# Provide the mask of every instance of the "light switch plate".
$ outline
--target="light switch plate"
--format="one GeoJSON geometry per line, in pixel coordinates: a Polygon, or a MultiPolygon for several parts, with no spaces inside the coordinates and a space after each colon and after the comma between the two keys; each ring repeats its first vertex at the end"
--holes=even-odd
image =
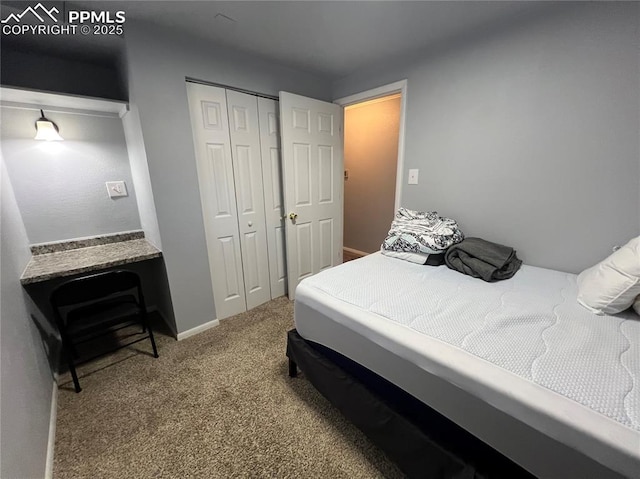
{"type": "Polygon", "coordinates": [[[414,185],[418,185],[419,170],[417,169],[409,169],[408,182],[408,184],[414,185]]]}
{"type": "Polygon", "coordinates": [[[107,190],[110,198],[119,197],[123,197],[128,196],[126,186],[124,181],[113,181],[111,182],[106,182],[107,190]]]}

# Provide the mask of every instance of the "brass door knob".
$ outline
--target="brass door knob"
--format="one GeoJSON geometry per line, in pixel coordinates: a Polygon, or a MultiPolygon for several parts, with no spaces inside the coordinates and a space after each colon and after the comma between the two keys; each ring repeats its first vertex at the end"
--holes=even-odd
{"type": "Polygon", "coordinates": [[[289,218],[291,221],[295,221],[298,215],[295,213],[293,212],[289,214],[289,218]]]}

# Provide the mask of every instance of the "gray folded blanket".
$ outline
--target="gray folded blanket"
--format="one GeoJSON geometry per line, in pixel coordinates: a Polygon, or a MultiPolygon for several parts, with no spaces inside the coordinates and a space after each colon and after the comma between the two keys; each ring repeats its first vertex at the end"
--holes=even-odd
{"type": "Polygon", "coordinates": [[[471,237],[465,239],[461,242],[448,248],[445,254],[445,263],[449,268],[474,277],[483,279],[488,282],[507,279],[511,278],[521,266],[522,262],[517,256],[513,248],[494,243],[478,238],[471,237]]]}

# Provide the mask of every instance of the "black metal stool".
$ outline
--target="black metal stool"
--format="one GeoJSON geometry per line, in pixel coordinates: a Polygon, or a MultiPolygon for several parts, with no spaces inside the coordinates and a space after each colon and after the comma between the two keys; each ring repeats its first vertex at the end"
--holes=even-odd
{"type": "MultiPolygon", "coordinates": [[[[52,293],[50,299],[62,340],[63,349],[74,384],[76,393],[81,391],[75,367],[75,361],[78,357],[76,345],[134,324],[139,324],[148,335],[118,346],[116,350],[146,339],[150,339],[155,359],[158,355],[152,329],[147,320],[146,307],[139,276],[134,271],[118,270],[94,274],[70,280],[57,287],[52,293]]],[[[84,359],[84,363],[103,354],[84,359]]]]}

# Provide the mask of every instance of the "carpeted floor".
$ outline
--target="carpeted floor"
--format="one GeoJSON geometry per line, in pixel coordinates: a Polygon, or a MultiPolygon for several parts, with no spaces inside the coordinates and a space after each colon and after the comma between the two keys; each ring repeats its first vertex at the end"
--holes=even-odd
{"type": "Polygon", "coordinates": [[[54,469],[55,478],[316,478],[401,478],[401,472],[305,380],[303,373],[294,379],[288,377],[285,353],[286,331],[292,328],[292,303],[284,297],[222,322],[220,326],[179,342],[158,333],[159,359],[149,356],[150,346],[147,340],[80,369],[82,393],[74,394],[71,382],[63,382],[59,390],[54,469]]]}

